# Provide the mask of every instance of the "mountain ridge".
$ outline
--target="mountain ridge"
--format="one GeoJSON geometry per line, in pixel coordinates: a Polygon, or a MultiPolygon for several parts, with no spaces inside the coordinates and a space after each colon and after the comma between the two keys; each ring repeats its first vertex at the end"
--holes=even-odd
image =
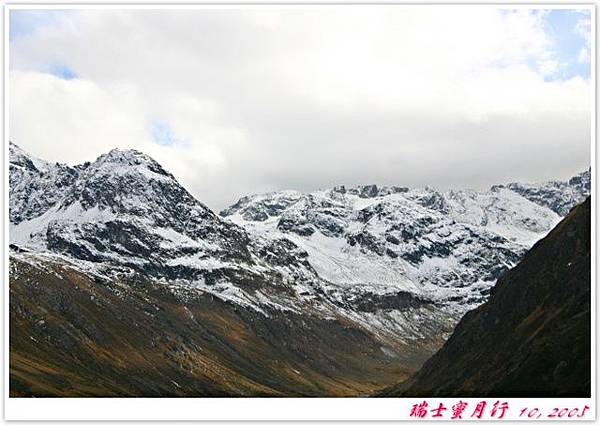
{"type": "MultiPolygon", "coordinates": [[[[72,167],[38,160],[11,143],[10,148],[10,259],[34,270],[45,269],[71,270],[118,287],[122,278],[133,273],[176,294],[184,307],[193,294],[206,294],[260,321],[285,315],[340,324],[341,337],[353,338],[345,333],[358,331],[385,356],[377,362],[390,362],[407,373],[414,370],[439,347],[462,315],[486,300],[497,276],[517,263],[533,242],[546,234],[561,217],[555,212],[507,188],[496,188],[485,193],[462,191],[437,192],[433,189],[384,188],[368,185],[352,188],[339,187],[310,194],[290,191],[244,198],[227,210],[225,218],[216,214],[184,189],[170,173],[148,156],[135,150],[113,150],[92,162],[72,167]]],[[[586,190],[585,184],[578,184],[572,193],[586,190]]]]}
{"type": "MultiPolygon", "coordinates": [[[[263,274],[265,265],[272,273],[298,277],[306,284],[294,285],[297,294],[325,291],[329,302],[345,306],[355,298],[359,305],[374,304],[366,299],[389,299],[390,294],[398,294],[398,304],[410,293],[413,299],[447,300],[455,317],[484,300],[496,277],[516,263],[533,242],[545,234],[560,218],[555,212],[503,187],[493,187],[489,192],[459,191],[438,192],[431,188],[415,189],[400,186],[380,187],[371,184],[349,189],[343,186],[307,194],[289,191],[246,197],[221,213],[228,220],[223,220],[190,194],[156,161],[139,151],[114,149],[91,162],[73,167],[49,163],[32,157],[11,142],[11,209],[11,244],[45,250],[93,262],[112,261],[143,270],[157,278],[218,281],[228,274],[263,274]],[[270,253],[295,253],[282,262],[270,253]],[[41,164],[39,169],[28,164],[41,164]]],[[[584,172],[579,176],[579,184],[590,176],[584,172]]]]}

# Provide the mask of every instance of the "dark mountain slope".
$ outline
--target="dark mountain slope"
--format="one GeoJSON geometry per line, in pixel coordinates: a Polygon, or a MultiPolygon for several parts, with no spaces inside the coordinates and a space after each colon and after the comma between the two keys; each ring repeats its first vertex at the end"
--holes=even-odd
{"type": "Polygon", "coordinates": [[[409,380],[385,392],[385,396],[574,396],[590,397],[590,269],[590,197],[586,201],[573,209],[548,236],[537,243],[517,266],[503,274],[494,288],[488,301],[465,315],[446,344],[409,380]]]}

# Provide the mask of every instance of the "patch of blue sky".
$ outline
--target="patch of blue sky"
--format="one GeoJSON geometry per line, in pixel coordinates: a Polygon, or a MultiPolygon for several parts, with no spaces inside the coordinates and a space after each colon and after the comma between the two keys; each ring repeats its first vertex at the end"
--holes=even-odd
{"type": "Polygon", "coordinates": [[[76,12],[72,10],[61,10],[21,9],[16,9],[14,10],[10,10],[9,23],[9,40],[13,41],[19,38],[28,36],[33,34],[41,28],[57,25],[65,14],[76,12]]]}
{"type": "Polygon", "coordinates": [[[552,41],[553,45],[552,49],[555,55],[555,60],[559,63],[556,73],[550,75],[548,78],[553,79],[569,79],[578,76],[585,79],[589,79],[591,74],[590,53],[591,26],[589,24],[591,18],[589,10],[555,9],[549,11],[545,16],[545,31],[552,41]]]}
{"type": "Polygon", "coordinates": [[[70,80],[78,78],[77,74],[70,68],[64,65],[53,65],[49,67],[48,72],[53,75],[64,80],[70,80]]]}
{"type": "Polygon", "coordinates": [[[163,146],[179,146],[187,144],[185,140],[176,137],[171,127],[167,122],[161,121],[156,121],[151,124],[151,133],[154,143],[163,146]]]}
{"type": "MultiPolygon", "coordinates": [[[[544,32],[551,42],[549,50],[551,56],[544,58],[531,56],[526,59],[526,64],[533,70],[543,75],[545,80],[549,81],[556,80],[566,80],[578,76],[584,79],[589,79],[591,74],[590,53],[591,28],[590,23],[590,10],[584,9],[553,9],[541,10],[536,9],[534,13],[542,18],[544,32]]],[[[500,14],[516,13],[515,9],[500,9],[500,14]]]]}

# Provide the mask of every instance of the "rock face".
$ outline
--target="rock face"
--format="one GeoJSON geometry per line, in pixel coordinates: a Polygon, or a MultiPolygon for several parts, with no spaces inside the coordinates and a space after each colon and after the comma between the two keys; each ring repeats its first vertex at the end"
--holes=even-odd
{"type": "MultiPolygon", "coordinates": [[[[484,302],[497,277],[518,262],[527,250],[559,221],[561,211],[547,206],[569,204],[560,191],[538,189],[536,198],[507,187],[495,187],[487,192],[461,191],[439,192],[430,188],[381,187],[374,185],[347,188],[343,186],[307,194],[291,191],[244,197],[218,216],[196,199],[153,159],[134,150],[113,150],[93,162],[75,166],[53,164],[35,158],[10,143],[10,172],[11,318],[26,328],[35,325],[25,311],[34,308],[27,302],[27,285],[40,284],[52,276],[69,283],[73,272],[111,289],[114,296],[130,291],[143,300],[139,282],[183,294],[177,302],[188,309],[187,301],[200,297],[221,304],[255,322],[280,321],[271,335],[272,342],[294,334],[304,342],[297,348],[307,360],[304,371],[319,374],[328,368],[339,368],[334,353],[344,356],[336,343],[319,364],[311,354],[321,344],[325,335],[316,331],[299,335],[292,327],[310,325],[330,329],[331,341],[353,341],[364,355],[373,356],[371,348],[385,355],[365,364],[370,371],[388,365],[400,378],[416,370],[441,345],[463,313],[484,302]],[[131,274],[139,277],[131,281],[122,278],[131,274]],[[353,338],[361,332],[361,343],[353,338]]],[[[364,369],[348,390],[331,390],[334,394],[377,390],[364,369]]],[[[572,200],[589,192],[589,172],[568,182],[572,200]]],[[[289,391],[271,384],[282,377],[268,374],[259,381],[277,394],[289,391]]],[[[116,298],[96,313],[99,318],[115,314],[116,298]]],[[[30,342],[17,349],[25,362],[41,362],[29,356],[30,342]]],[[[100,361],[84,350],[78,356],[101,368],[100,361]]],[[[247,349],[237,340],[229,346],[233,352],[247,349]]],[[[169,306],[164,321],[178,320],[169,306]]],[[[174,336],[181,331],[178,327],[161,331],[174,336]]],[[[48,353],[61,348],[58,344],[46,347],[48,353]]],[[[46,344],[47,340],[38,340],[38,352],[46,344]]],[[[126,337],[131,347],[138,343],[126,337]]],[[[138,320],[123,314],[124,320],[138,320]]]]}
{"type": "Polygon", "coordinates": [[[386,392],[385,395],[420,396],[537,396],[590,397],[590,346],[591,342],[590,287],[591,205],[588,197],[585,202],[573,209],[565,219],[561,221],[551,233],[532,248],[517,266],[502,275],[492,290],[488,301],[464,316],[445,345],[408,381],[386,392]]]}

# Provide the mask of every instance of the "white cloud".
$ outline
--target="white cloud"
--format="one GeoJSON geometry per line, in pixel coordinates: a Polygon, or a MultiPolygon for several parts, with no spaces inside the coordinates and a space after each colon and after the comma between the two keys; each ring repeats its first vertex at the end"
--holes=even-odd
{"type": "Polygon", "coordinates": [[[394,6],[287,6],[176,11],[83,11],[63,16],[62,22],[15,41],[10,48],[10,131],[13,139],[36,154],[55,160],[81,163],[115,146],[137,148],[155,156],[198,197],[217,209],[246,193],[281,188],[312,189],[342,183],[350,184],[374,182],[395,184],[481,187],[506,180],[563,177],[589,165],[591,91],[588,80],[546,81],[560,67],[544,29],[544,12],[503,11],[477,6],[414,7],[394,6]],[[167,123],[179,139],[187,141],[182,146],[166,147],[152,142],[151,124],[158,121],[167,123]],[[66,81],[38,72],[51,63],[69,66],[82,78],[66,81]]]}
{"type": "Polygon", "coordinates": [[[244,142],[244,136],[238,129],[222,127],[213,123],[216,113],[210,105],[203,104],[196,98],[175,94],[161,101],[160,108],[148,103],[137,86],[125,84],[101,85],[85,79],[63,80],[52,75],[36,72],[12,71],[10,78],[10,125],[11,139],[40,157],[56,162],[79,163],[91,160],[115,147],[137,149],[149,154],[157,159],[191,188],[203,188],[203,183],[222,171],[226,164],[224,149],[238,149],[244,142]],[[176,147],[162,146],[152,142],[151,127],[158,120],[163,120],[170,123],[176,135],[184,135],[194,142],[176,147]]]}

